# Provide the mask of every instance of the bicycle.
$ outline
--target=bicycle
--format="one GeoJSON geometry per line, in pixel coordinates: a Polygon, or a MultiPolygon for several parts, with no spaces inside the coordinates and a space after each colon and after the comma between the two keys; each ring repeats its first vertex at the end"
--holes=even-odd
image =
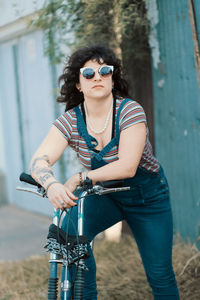
{"type": "MultiPolygon", "coordinates": [[[[70,209],[59,210],[54,208],[53,222],[50,226],[45,247],[50,254],[49,264],[50,262],[50,271],[48,283],[48,300],[57,300],[58,292],[58,277],[57,265],[62,264],[60,295],[64,300],[74,299],[75,300],[79,300],[83,299],[84,281],[84,273],[87,269],[84,261],[89,256],[88,247],[88,240],[84,234],[84,225],[83,221],[84,215],[84,201],[86,197],[94,194],[101,195],[116,192],[130,190],[130,187],[123,187],[123,180],[114,180],[101,182],[97,182],[93,187],[91,181],[85,180],[83,186],[78,188],[78,228],[76,236],[69,235],[67,231],[63,231],[60,227],[60,220],[64,211],[69,214],[68,223],[70,219],[70,209]],[[73,266],[75,266],[75,280],[72,282],[70,274],[73,266]]],[[[42,197],[47,197],[45,189],[39,184],[29,175],[25,173],[21,173],[20,180],[34,186],[35,187],[17,187],[17,191],[23,191],[30,192],[42,197]]]]}

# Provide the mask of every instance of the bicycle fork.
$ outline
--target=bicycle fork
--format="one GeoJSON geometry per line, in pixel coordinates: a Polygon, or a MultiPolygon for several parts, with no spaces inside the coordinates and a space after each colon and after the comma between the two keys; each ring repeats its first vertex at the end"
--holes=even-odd
{"type": "MultiPolygon", "coordinates": [[[[73,300],[79,300],[83,299],[84,283],[84,259],[80,259],[78,263],[78,268],[76,276],[76,278],[74,286],[74,299],[73,297],[71,291],[71,283],[69,277],[69,269],[67,266],[63,266],[62,272],[64,275],[64,280],[61,284],[61,291],[63,298],[61,296],[61,299],[66,300],[75,299],[73,300]]],[[[84,227],[84,200],[87,193],[88,192],[84,191],[81,194],[78,204],[78,236],[79,236],[83,235],[84,227]]]]}
{"type": "MultiPolygon", "coordinates": [[[[50,273],[48,283],[48,300],[57,300],[58,286],[57,269],[57,263],[59,262],[57,254],[51,253],[50,254],[50,261],[49,259],[50,267],[50,273]]],[[[55,224],[57,227],[59,224],[59,217],[60,213],[59,210],[54,209],[53,224],[55,224]]]]}

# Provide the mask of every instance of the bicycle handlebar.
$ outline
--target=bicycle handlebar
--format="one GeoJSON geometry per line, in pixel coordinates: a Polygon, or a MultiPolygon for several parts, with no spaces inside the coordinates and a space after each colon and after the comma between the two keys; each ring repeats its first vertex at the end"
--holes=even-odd
{"type": "MultiPolygon", "coordinates": [[[[130,190],[130,187],[125,187],[124,185],[124,181],[122,180],[108,180],[110,181],[98,182],[92,187],[88,189],[87,190],[86,194],[90,194],[92,193],[101,195],[114,192],[130,190]]],[[[25,191],[34,193],[43,197],[47,196],[46,195],[46,193],[43,187],[33,179],[31,175],[28,174],[23,172],[20,176],[20,181],[22,181],[38,187],[38,189],[37,191],[32,188],[17,187],[17,190],[25,191]]]]}
{"type": "MultiPolygon", "coordinates": [[[[114,188],[123,187],[124,180],[109,180],[107,181],[100,181],[95,184],[104,188],[114,188]]],[[[21,181],[34,185],[40,188],[43,187],[33,179],[32,176],[24,172],[22,173],[21,173],[19,178],[20,180],[21,181]]]]}
{"type": "Polygon", "coordinates": [[[24,172],[22,173],[21,173],[19,178],[21,182],[22,181],[36,186],[39,188],[43,187],[33,179],[32,176],[24,172]]]}
{"type": "Polygon", "coordinates": [[[110,180],[106,181],[102,181],[104,182],[100,181],[96,182],[96,185],[98,185],[105,188],[114,188],[123,187],[124,181],[122,180],[110,180]]]}

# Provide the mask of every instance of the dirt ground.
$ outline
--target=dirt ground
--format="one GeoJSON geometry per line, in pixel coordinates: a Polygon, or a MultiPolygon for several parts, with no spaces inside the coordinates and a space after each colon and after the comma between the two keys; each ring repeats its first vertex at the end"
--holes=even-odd
{"type": "MultiPolygon", "coordinates": [[[[122,300],[126,299],[137,300],[149,300],[153,299],[150,288],[147,284],[143,268],[136,245],[132,238],[127,237],[120,240],[120,243],[104,241],[104,239],[95,242],[94,251],[97,263],[98,300],[122,300]]],[[[49,265],[47,255],[45,255],[14,262],[0,262],[0,300],[7,300],[11,299],[20,300],[38,300],[47,299],[47,286],[49,265]]],[[[175,245],[173,251],[173,257],[174,267],[179,288],[181,300],[200,300],[200,252],[193,246],[185,243],[179,240],[175,245]]]]}

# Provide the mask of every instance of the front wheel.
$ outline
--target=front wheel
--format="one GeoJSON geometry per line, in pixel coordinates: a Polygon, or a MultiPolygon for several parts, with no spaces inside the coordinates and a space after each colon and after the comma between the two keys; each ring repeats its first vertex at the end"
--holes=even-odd
{"type": "Polygon", "coordinates": [[[74,300],[81,300],[83,299],[84,287],[84,270],[81,265],[81,261],[80,260],[76,276],[76,278],[74,286],[74,300]]]}

